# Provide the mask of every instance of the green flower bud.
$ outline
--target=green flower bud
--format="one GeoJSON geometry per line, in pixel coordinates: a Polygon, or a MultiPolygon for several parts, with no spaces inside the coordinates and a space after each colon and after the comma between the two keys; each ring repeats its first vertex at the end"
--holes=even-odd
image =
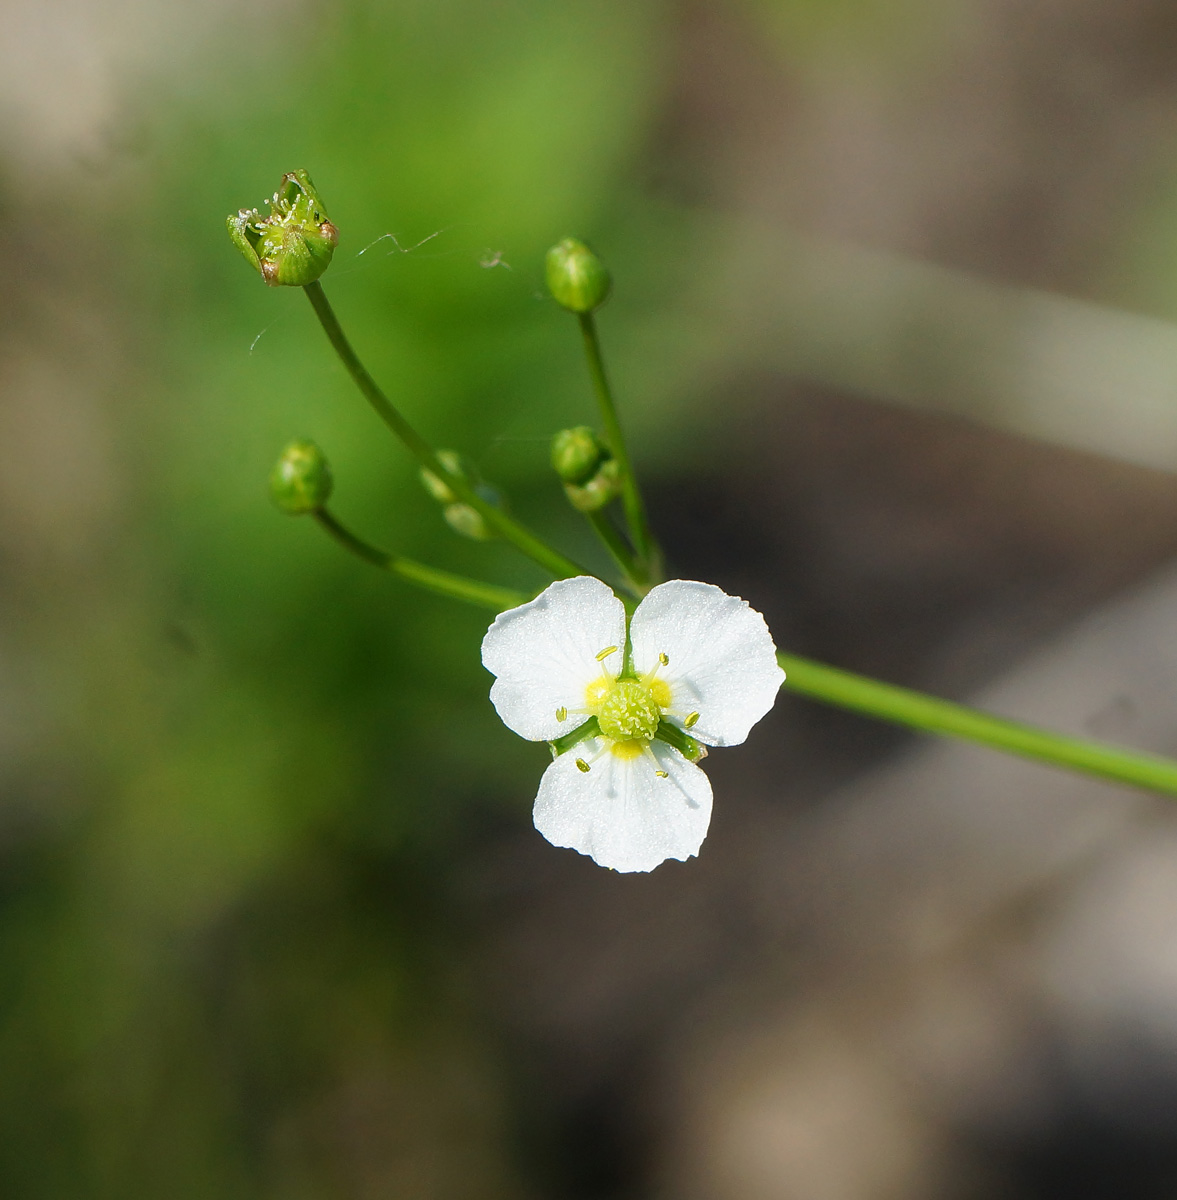
{"type": "Polygon", "coordinates": [[[616,498],[620,490],[620,470],[616,459],[609,457],[601,462],[596,472],[588,481],[581,485],[565,483],[564,490],[572,506],[582,512],[593,512],[602,508],[616,498]]]}
{"type": "Polygon", "coordinates": [[[573,238],[566,238],[548,251],[546,258],[546,279],[549,290],[558,303],[569,310],[578,313],[590,313],[607,299],[611,285],[610,275],[596,255],[583,243],[573,238]]]}
{"type": "Polygon", "coordinates": [[[462,536],[479,541],[492,540],[497,534],[487,526],[481,514],[475,509],[465,503],[456,503],[445,506],[443,513],[444,518],[454,531],[462,536]]]}
{"type": "Polygon", "coordinates": [[[322,204],[307,172],[300,169],[285,175],[271,202],[269,215],[263,219],[257,209],[243,209],[227,218],[227,227],[231,238],[246,259],[270,286],[304,286],[318,279],[330,264],[339,237],[337,228],[328,220],[322,204]]]}
{"type": "MultiPolygon", "coordinates": [[[[479,541],[491,540],[498,536],[476,509],[458,499],[448,484],[435,473],[422,467],[418,473],[423,486],[436,501],[443,506],[444,520],[460,535],[479,541]]],[[[436,451],[436,456],[447,471],[466,481],[480,497],[496,507],[503,507],[503,498],[497,490],[481,480],[476,470],[456,451],[444,449],[436,451]]]]}
{"type": "Polygon", "coordinates": [[[608,450],[588,426],[581,426],[557,432],[552,438],[550,454],[552,466],[562,481],[567,484],[582,485],[593,476],[602,460],[610,455],[608,450]]]}
{"type": "Polygon", "coordinates": [[[269,482],[271,498],[278,508],[289,515],[301,515],[317,511],[325,505],[333,490],[333,480],[327,460],[317,445],[310,441],[292,441],[285,449],[271,472],[269,482]]]}
{"type": "MultiPolygon", "coordinates": [[[[453,505],[458,499],[443,479],[429,469],[422,467],[419,472],[420,481],[432,497],[442,505],[453,505]]],[[[446,470],[464,480],[471,480],[470,469],[459,454],[452,450],[443,449],[436,452],[436,456],[446,470]]]]}

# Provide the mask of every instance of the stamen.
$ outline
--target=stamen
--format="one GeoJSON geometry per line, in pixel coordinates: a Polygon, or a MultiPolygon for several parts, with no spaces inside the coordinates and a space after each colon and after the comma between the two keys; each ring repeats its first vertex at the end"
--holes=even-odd
{"type": "Polygon", "coordinates": [[[690,729],[697,723],[700,718],[700,713],[696,711],[689,714],[684,721],[684,729],[690,729]]]}
{"type": "Polygon", "coordinates": [[[615,646],[609,646],[601,650],[595,657],[597,662],[602,662],[610,655],[617,652],[620,647],[613,645],[615,646]]]}
{"type": "Polygon", "coordinates": [[[555,715],[558,722],[563,722],[567,719],[568,711],[566,707],[562,706],[556,709],[555,715]]]}
{"type": "Polygon", "coordinates": [[[669,778],[668,772],[663,770],[658,767],[658,761],[649,744],[647,743],[642,746],[643,755],[655,768],[655,776],[664,779],[669,778]]]}
{"type": "Polygon", "coordinates": [[[583,773],[588,773],[591,769],[590,765],[582,758],[578,758],[574,761],[579,771],[583,773]]]}
{"type": "Polygon", "coordinates": [[[667,666],[669,663],[669,659],[668,655],[664,652],[660,652],[658,657],[659,659],[659,663],[663,666],[667,666]]]}

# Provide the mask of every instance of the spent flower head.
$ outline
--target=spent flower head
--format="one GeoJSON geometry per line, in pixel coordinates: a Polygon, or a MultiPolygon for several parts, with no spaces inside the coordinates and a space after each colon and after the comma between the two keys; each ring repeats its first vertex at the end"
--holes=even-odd
{"type": "Polygon", "coordinates": [[[533,813],[536,828],[554,845],[576,849],[601,865],[624,872],[649,871],[668,858],[683,860],[696,854],[708,830],[712,801],[710,782],[696,763],[710,747],[736,746],[771,708],[784,677],[764,618],[744,601],[706,583],[676,580],[653,587],[627,622],[625,608],[606,583],[584,576],[555,582],[534,600],[499,615],[483,639],[482,660],[496,678],[490,698],[503,722],[522,737],[551,743],[555,757],[542,778],[533,813]]]}
{"type": "Polygon", "coordinates": [[[270,214],[263,218],[257,209],[243,209],[227,218],[227,227],[231,238],[246,259],[270,286],[304,286],[317,280],[330,264],[339,236],[336,226],[329,221],[321,201],[307,172],[300,169],[286,174],[270,202],[270,214]]]}

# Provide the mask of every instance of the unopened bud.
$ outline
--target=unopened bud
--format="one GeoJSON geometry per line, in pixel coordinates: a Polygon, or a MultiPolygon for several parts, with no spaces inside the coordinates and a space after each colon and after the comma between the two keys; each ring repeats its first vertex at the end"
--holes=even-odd
{"type": "Polygon", "coordinates": [[[269,482],[271,498],[278,508],[291,515],[302,515],[317,511],[327,503],[333,488],[333,480],[327,460],[317,445],[313,442],[300,440],[292,442],[287,446],[271,472],[269,482]]]}
{"type": "MultiPolygon", "coordinates": [[[[422,466],[418,474],[424,487],[435,500],[444,505],[455,503],[457,498],[446,482],[434,472],[422,466]]],[[[437,459],[448,472],[464,480],[470,481],[470,469],[459,454],[454,450],[443,449],[436,452],[437,459]]]]}
{"type": "Polygon", "coordinates": [[[584,485],[594,474],[600,462],[610,454],[589,426],[579,426],[557,432],[552,439],[550,453],[552,466],[564,484],[584,485]]]}
{"type": "MultiPolygon", "coordinates": [[[[443,506],[443,516],[452,529],[462,536],[481,541],[494,539],[497,535],[477,510],[457,497],[446,481],[427,468],[421,468],[419,474],[422,484],[434,499],[443,506]]],[[[455,451],[443,449],[436,452],[437,459],[448,472],[467,482],[480,497],[496,507],[502,507],[502,497],[498,491],[480,479],[476,470],[455,451]]]]}
{"type": "Polygon", "coordinates": [[[620,489],[620,470],[616,459],[609,457],[602,460],[595,473],[584,483],[580,485],[565,483],[564,489],[570,503],[581,512],[594,512],[604,507],[618,496],[620,489]]]}
{"type": "Polygon", "coordinates": [[[487,525],[482,515],[475,508],[461,502],[444,506],[443,517],[453,530],[462,536],[479,541],[491,540],[497,535],[487,525]]]}
{"type": "Polygon", "coordinates": [[[337,228],[330,222],[307,172],[301,169],[286,174],[269,204],[270,214],[263,218],[257,209],[243,209],[227,218],[227,227],[231,238],[246,259],[270,286],[304,286],[317,280],[330,264],[339,236],[337,228]]]}
{"type": "Polygon", "coordinates": [[[582,242],[573,238],[566,238],[550,249],[546,257],[546,279],[549,290],[556,301],[568,310],[578,313],[589,313],[602,304],[609,294],[611,283],[609,272],[593,252],[582,242]]]}

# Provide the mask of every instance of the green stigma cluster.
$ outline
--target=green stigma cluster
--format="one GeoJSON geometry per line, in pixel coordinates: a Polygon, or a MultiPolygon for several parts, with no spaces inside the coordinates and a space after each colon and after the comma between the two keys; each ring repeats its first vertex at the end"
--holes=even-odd
{"type": "Polygon", "coordinates": [[[601,734],[617,741],[641,740],[650,741],[656,736],[661,718],[661,709],[655,700],[650,686],[639,680],[616,680],[599,702],[596,713],[601,734]]]}

